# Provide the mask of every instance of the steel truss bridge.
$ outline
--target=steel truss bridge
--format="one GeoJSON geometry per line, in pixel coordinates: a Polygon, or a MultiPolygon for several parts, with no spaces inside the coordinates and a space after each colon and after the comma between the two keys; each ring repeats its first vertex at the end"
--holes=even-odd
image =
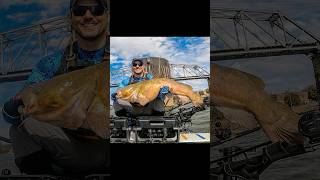
{"type": "Polygon", "coordinates": [[[57,17],[50,19],[48,19],[37,24],[11,30],[6,32],[0,33],[0,82],[12,82],[17,81],[24,80],[28,77],[31,72],[32,67],[39,61],[42,57],[54,52],[58,49],[61,49],[67,45],[70,41],[70,37],[71,31],[69,19],[68,17],[57,17]]]}
{"type": "MultiPolygon", "coordinates": [[[[32,25],[11,30],[6,32],[0,33],[0,83],[21,81],[25,79],[30,75],[32,68],[39,60],[45,56],[53,53],[59,49],[64,49],[71,41],[71,31],[70,22],[68,17],[55,17],[32,25]]],[[[172,79],[179,80],[205,79],[209,79],[210,76],[208,71],[197,65],[175,64],[171,64],[170,67],[172,79]]],[[[111,76],[128,75],[131,73],[127,67],[116,71],[111,71],[111,76]]],[[[110,85],[115,88],[118,84],[114,82],[110,85]]]]}
{"type": "MultiPolygon", "coordinates": [[[[177,64],[170,64],[171,78],[177,81],[190,80],[203,79],[207,79],[208,81],[210,77],[210,73],[207,70],[202,67],[197,65],[177,64]]],[[[118,70],[111,71],[111,87],[117,87],[120,79],[124,76],[130,76],[131,74],[131,69],[128,67],[118,70]]]]}
{"type": "Polygon", "coordinates": [[[319,53],[320,45],[320,39],[307,30],[294,20],[280,12],[258,11],[218,8],[210,8],[211,32],[211,45],[210,62],[225,60],[274,56],[303,54],[309,56],[313,63],[317,89],[320,90],[320,57],[319,53]]]}

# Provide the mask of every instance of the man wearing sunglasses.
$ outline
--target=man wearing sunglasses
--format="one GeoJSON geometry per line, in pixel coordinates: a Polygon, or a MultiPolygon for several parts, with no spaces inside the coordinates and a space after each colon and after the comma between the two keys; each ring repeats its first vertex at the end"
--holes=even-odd
{"type": "MultiPolygon", "coordinates": [[[[107,173],[109,166],[109,139],[100,139],[94,132],[80,128],[77,130],[69,130],[57,127],[50,124],[38,121],[34,119],[22,117],[19,112],[23,103],[18,93],[15,97],[11,98],[4,106],[2,110],[4,118],[7,122],[11,123],[10,133],[16,164],[21,171],[27,174],[66,174],[82,176],[94,173],[107,173]]],[[[40,60],[33,70],[27,81],[26,86],[28,86],[51,79],[55,76],[100,63],[109,60],[109,36],[108,32],[109,16],[109,0],[70,0],[70,14],[71,20],[73,41],[66,49],[57,52],[40,60]]]]}
{"type": "MultiPolygon", "coordinates": [[[[164,115],[165,110],[164,103],[163,99],[164,101],[165,94],[169,93],[169,88],[167,87],[162,87],[158,96],[154,101],[148,103],[146,106],[142,107],[137,104],[132,104],[126,101],[119,99],[116,98],[116,93],[113,93],[111,98],[114,102],[113,106],[115,111],[116,116],[134,116],[132,117],[141,116],[151,116],[149,115],[159,116],[164,115]]],[[[152,74],[148,73],[145,69],[143,61],[140,59],[133,59],[132,62],[132,68],[131,66],[132,75],[129,77],[125,77],[125,79],[120,83],[118,87],[122,88],[131,84],[132,84],[146,80],[149,80],[153,78],[152,74]]]]}

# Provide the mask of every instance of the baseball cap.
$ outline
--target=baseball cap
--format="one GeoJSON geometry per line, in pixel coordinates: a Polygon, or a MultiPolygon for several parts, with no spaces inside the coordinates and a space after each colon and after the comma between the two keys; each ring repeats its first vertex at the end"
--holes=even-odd
{"type": "Polygon", "coordinates": [[[143,65],[143,61],[140,59],[134,59],[132,60],[132,64],[133,66],[134,62],[138,61],[142,64],[140,65],[143,65]]]}
{"type": "MultiPolygon", "coordinates": [[[[96,0],[103,5],[106,9],[108,9],[110,4],[110,0],[96,0]]],[[[70,9],[76,4],[77,0],[70,0],[70,8],[68,9],[70,9]]]]}

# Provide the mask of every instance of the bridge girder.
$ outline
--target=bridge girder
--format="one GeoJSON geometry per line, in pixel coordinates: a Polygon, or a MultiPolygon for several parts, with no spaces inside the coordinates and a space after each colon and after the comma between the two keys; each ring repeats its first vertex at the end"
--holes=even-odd
{"type": "Polygon", "coordinates": [[[303,54],[318,52],[320,45],[320,40],[315,36],[287,16],[279,12],[257,11],[230,9],[223,9],[211,9],[210,13],[211,17],[211,53],[210,51],[211,61],[227,60],[234,59],[249,58],[284,55],[303,54]]]}
{"type": "MultiPolygon", "coordinates": [[[[170,64],[171,79],[173,79],[177,81],[189,80],[204,79],[209,79],[210,77],[210,73],[202,67],[197,65],[183,64],[170,64]]],[[[118,83],[116,82],[112,82],[112,79],[117,79],[119,82],[119,78],[120,80],[122,76],[130,76],[131,74],[131,70],[129,67],[127,67],[117,70],[114,70],[110,72],[111,76],[111,82],[110,87],[118,87],[118,83]]]]}
{"type": "Polygon", "coordinates": [[[71,30],[69,18],[64,16],[60,17],[57,17],[41,21],[36,24],[15,29],[5,32],[0,33],[0,78],[2,78],[8,74],[16,74],[19,80],[21,71],[27,71],[38,61],[43,57],[60,49],[70,43],[70,34],[71,30]]]}

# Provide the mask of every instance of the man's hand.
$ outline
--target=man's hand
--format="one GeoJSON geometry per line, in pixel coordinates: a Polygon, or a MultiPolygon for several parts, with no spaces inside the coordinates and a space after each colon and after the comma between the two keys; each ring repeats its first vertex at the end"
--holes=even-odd
{"type": "Polygon", "coordinates": [[[159,93],[158,98],[161,98],[159,99],[164,100],[165,96],[165,95],[169,93],[169,87],[167,86],[165,86],[161,88],[159,93]]]}
{"type": "Polygon", "coordinates": [[[111,95],[111,99],[114,101],[116,101],[117,97],[116,98],[117,94],[118,93],[112,93],[111,95]]]}
{"type": "Polygon", "coordinates": [[[20,124],[21,122],[21,115],[23,107],[23,102],[20,95],[16,95],[18,96],[13,97],[7,102],[4,105],[2,111],[4,119],[8,122],[12,124],[20,124]]]}
{"type": "Polygon", "coordinates": [[[22,98],[19,92],[18,94],[17,94],[14,96],[12,98],[13,101],[20,101],[22,98]]]}

